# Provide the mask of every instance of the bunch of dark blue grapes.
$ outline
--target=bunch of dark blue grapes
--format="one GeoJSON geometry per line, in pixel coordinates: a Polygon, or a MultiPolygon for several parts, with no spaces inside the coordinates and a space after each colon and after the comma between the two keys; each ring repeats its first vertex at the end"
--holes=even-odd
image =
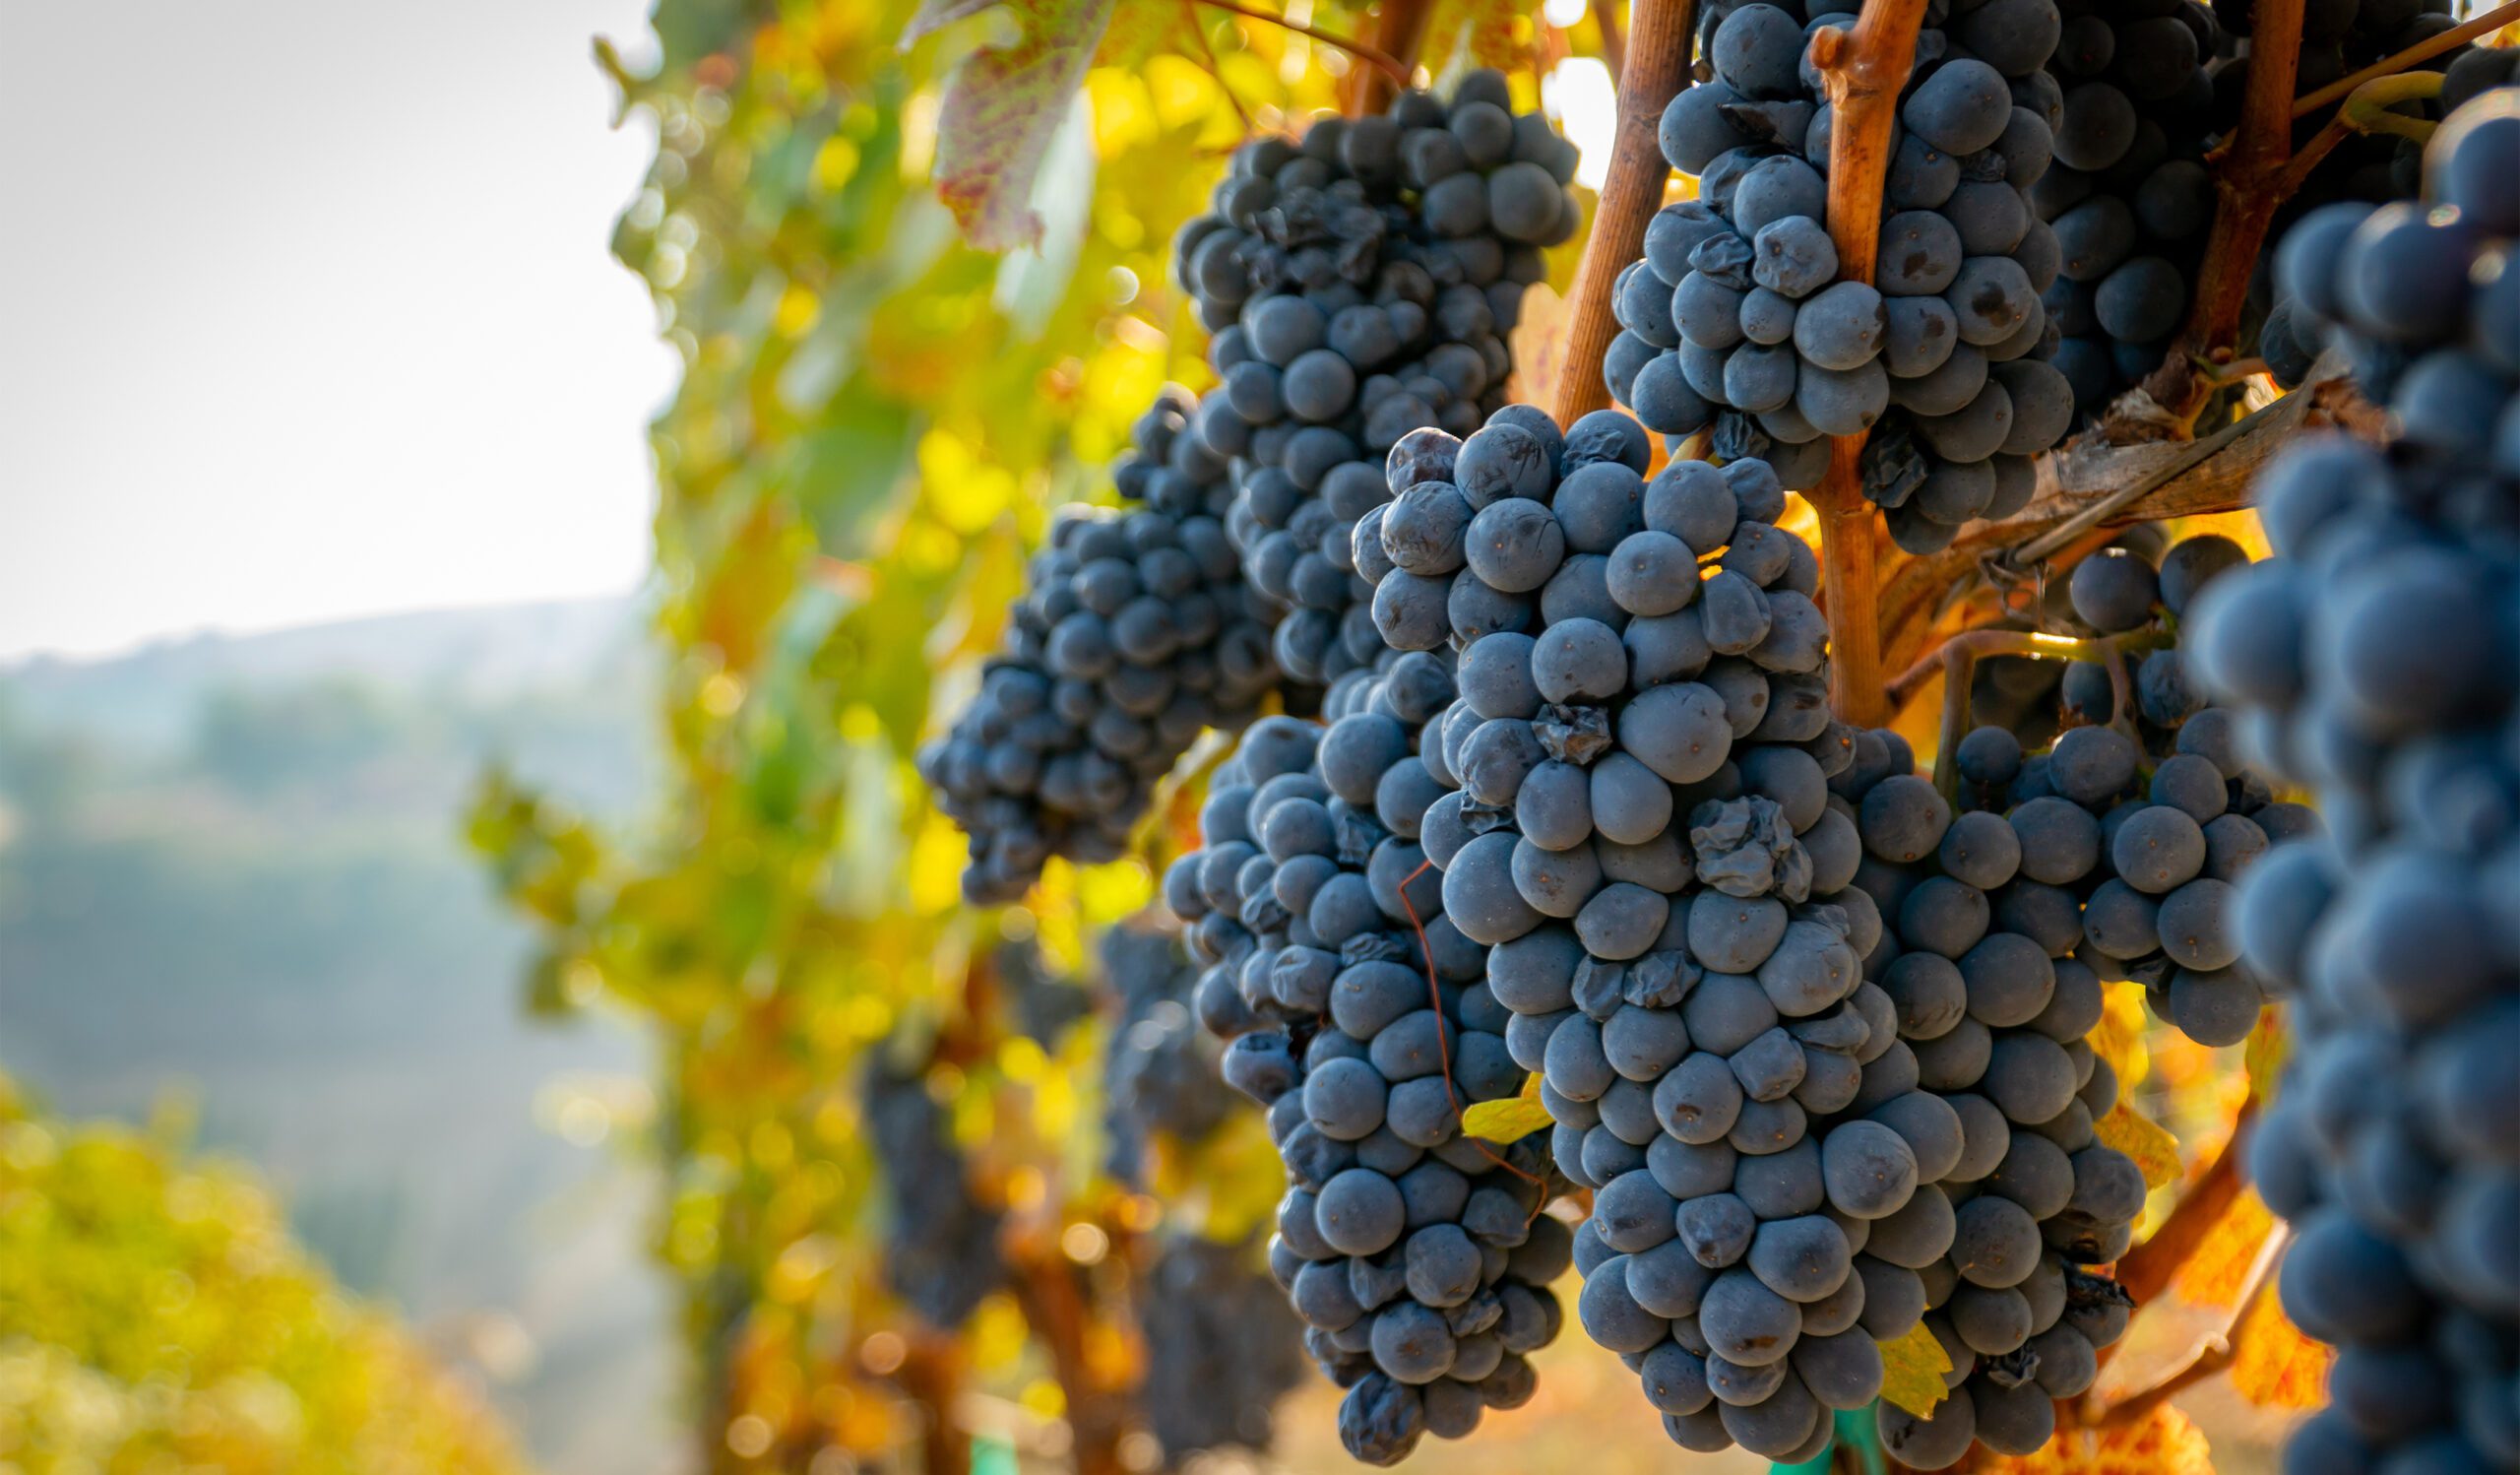
{"type": "Polygon", "coordinates": [[[2204,156],[2217,131],[2214,86],[2208,67],[2225,41],[2212,12],[2194,0],[2063,0],[2064,25],[2047,72],[2054,81],[2054,163],[2032,190],[2031,204],[2053,230],[2061,269],[2044,296],[2048,315],[2063,337],[2053,362],[2072,385],[2079,414],[2098,417],[2124,390],[2159,368],[2187,316],[2192,282],[2218,202],[2204,156]]]}
{"type": "Polygon", "coordinates": [[[1512,364],[1507,346],[1525,287],[1546,276],[1541,248],[1569,239],[1581,218],[1569,191],[1577,152],[1538,114],[1513,115],[1503,75],[1481,70],[1466,76],[1449,102],[1418,91],[1402,95],[1384,116],[1316,119],[1299,140],[1261,138],[1239,148],[1206,214],[1191,221],[1175,239],[1176,274],[1215,335],[1209,355],[1223,386],[1200,407],[1198,434],[1220,456],[1233,458],[1237,495],[1229,521],[1253,587],[1292,608],[1276,633],[1277,661],[1290,677],[1325,686],[1381,654],[1363,606],[1371,591],[1349,564],[1350,526],[1381,499],[1381,456],[1407,431],[1435,424],[1467,431],[1502,402],[1512,364]]]}
{"type": "Polygon", "coordinates": [[[1134,1317],[1145,1346],[1145,1375],[1133,1402],[1163,1451],[1163,1469],[1176,1468],[1197,1451],[1236,1446],[1265,1451],[1273,1441],[1276,1403],[1303,1379],[1301,1330],[1280,1287],[1254,1269],[1247,1250],[1186,1235],[1167,1236],[1135,1281],[1134,1317]]]}
{"type": "Polygon", "coordinates": [[[1426,721],[1453,699],[1446,662],[1416,652],[1367,683],[1358,709],[1325,727],[1278,716],[1256,723],[1215,778],[1200,821],[1204,845],[1167,868],[1164,892],[1206,969],[1195,1001],[1202,1023],[1228,1041],[1224,1078],[1264,1106],[1291,1182],[1270,1248],[1271,1265],[1307,1329],[1304,1343],[1325,1374],[1349,1389],[1339,1414],[1342,1443],[1359,1460],[1384,1465],[1404,1457],[1426,1436],[1465,1438],[1488,1408],[1519,1407],[1535,1390],[1528,1355],[1556,1336],[1563,1315],[1547,1287],[1570,1263],[1571,1233],[1542,1208],[1560,1185],[1537,1136],[1500,1148],[1462,1135],[1463,1109],[1518,1094],[1524,1076],[1503,1037],[1509,1015],[1483,978],[1486,956],[1445,916],[1437,879],[1415,836],[1435,790],[1416,749],[1426,721]]]}
{"type": "MultiPolygon", "coordinates": [[[[1889,922],[1863,965],[1892,1004],[1903,1078],[1937,1119],[1954,1118],[1959,1130],[1935,1141],[1934,1175],[1897,1218],[1900,1229],[1948,1251],[1921,1266],[1924,1322],[1951,1358],[1950,1397],[1924,1419],[1885,1405],[1879,1417],[1886,1448],[1911,1468],[1947,1468],[1978,1443],[2001,1454],[2030,1454],[2054,1434],[2053,1400],[2080,1395],[2096,1378],[2097,1354],[2125,1331],[2132,1298],[2097,1269],[2125,1253],[2147,1187],[2133,1160],[2095,1139],[2094,1122],[2116,1103],[2119,1083],[2086,1039],[2105,1011],[2101,976],[2074,955],[2082,942],[2071,872],[2089,862],[2083,824],[2055,825],[2041,804],[2061,805],[2080,821],[2090,816],[2062,800],[2034,801],[2006,815],[1985,808],[1955,814],[1895,734],[1865,733],[1857,739],[1852,763],[1831,782],[1832,802],[1851,808],[1863,852],[1853,878],[1889,922]]],[[[1870,1253],[1881,1253],[1882,1227],[1875,1226],[1870,1253]]]]}
{"type": "Polygon", "coordinates": [[[2506,435],[2490,454],[2407,439],[2386,451],[2335,436],[2294,446],[2259,479],[2260,512],[2274,555],[2217,584],[2194,615],[2196,663],[2207,684],[2239,711],[2242,741],[2260,763],[2313,792],[2329,833],[2277,847],[2241,884],[2236,923],[2245,964],[2291,996],[2294,1044],[2278,1096],[2251,1140],[2248,1163],[2259,1192],[2296,1231],[2279,1282],[2284,1310],[2305,1333],[2338,1346],[2326,1407],[2293,1435],[2284,1469],[2301,1475],[2375,1469],[2421,1475],[2520,1470],[2520,443],[2506,435]]]}
{"type": "Polygon", "coordinates": [[[1104,980],[1115,1008],[1102,1063],[1107,1172],[1123,1183],[1142,1186],[1147,1148],[1160,1135],[1188,1146],[1201,1142],[1229,1118],[1237,1099],[1219,1081],[1217,1049],[1200,1029],[1190,1006],[1200,972],[1175,934],[1152,926],[1116,926],[1103,934],[1099,949],[1104,980]]]}
{"type": "Polygon", "coordinates": [[[1018,900],[1053,855],[1092,864],[1121,857],[1157,784],[1207,728],[1238,729],[1283,681],[1270,650],[1278,607],[1249,586],[1225,521],[1233,495],[1225,463],[1187,428],[1197,404],[1184,391],[1168,388],[1135,426],[1133,452],[1112,473],[1126,511],[1068,510],[1054,521],[1048,544],[1034,555],[1000,654],[985,665],[979,693],[946,736],[921,748],[918,767],[942,808],[971,838],[964,893],[976,904],[1018,900]]]}
{"type": "Polygon", "coordinates": [[[1832,1438],[1832,1409],[1861,1408],[1880,1391],[1880,1342],[1906,1333],[1925,1307],[1920,1270],[1950,1250],[1950,1217],[1913,1208],[1961,1154],[1960,1119],[1920,1092],[1886,994],[1863,981],[1858,959],[1877,943],[1882,918],[1852,880],[1860,855],[1853,813],[1828,795],[1854,738],[1825,708],[1825,630],[1809,598],[1817,577],[1807,545],[1775,528],[1787,497],[1766,462],[1675,462],[1648,482],[1646,431],[1613,411],[1585,417],[1562,436],[1517,409],[1459,443],[1432,431],[1403,443],[1390,462],[1394,497],[1357,563],[1385,565],[1374,608],[1386,637],[1399,647],[1457,648],[1459,697],[1418,751],[1427,778],[1446,792],[1424,809],[1419,842],[1442,870],[1445,914],[1488,955],[1487,986],[1510,1013],[1503,1044],[1521,1067],[1542,1072],[1558,1170],[1596,1195],[1575,1247],[1587,1334],[1626,1358],[1676,1443],[1697,1451],[1740,1445],[1775,1459],[1809,1458],[1832,1438]]]}
{"type": "Polygon", "coordinates": [[[953,1140],[945,1108],[930,1094],[925,1066],[905,1066],[889,1043],[870,1055],[861,1082],[860,1103],[868,1137],[886,1190],[884,1275],[889,1287],[930,1324],[947,1329],[959,1327],[986,1297],[1006,1285],[1008,1271],[998,1243],[1002,1214],[975,1198],[963,1153],[953,1140]]]}
{"type": "Polygon", "coordinates": [[[1853,25],[1854,5],[1814,5],[1809,16],[1790,2],[1731,8],[1707,40],[1712,77],[1678,94],[1662,118],[1661,145],[1671,166],[1698,179],[1697,199],[1667,207],[1648,227],[1645,257],[1619,279],[1613,302],[1622,330],[1603,364],[1606,385],[1648,427],[1673,437],[1710,429],[1716,457],[1765,459],[1788,488],[1811,489],[1827,471],[1830,437],[1870,431],[1862,462],[1865,495],[1886,509],[1893,538],[1913,552],[1942,548],[1968,521],[2019,511],[2035,490],[2030,458],[2053,447],[2071,425],[2073,389],[2048,360],[2057,340],[2041,299],[2060,271],[2055,239],[2027,199],[2051,162],[2050,119],[2037,104],[2061,23],[2052,0],[1996,0],[1952,10],[1944,27],[1924,29],[1893,137],[1875,283],[1844,281],[1825,220],[1832,111],[1806,47],[1816,30],[1853,25]]]}
{"type": "Polygon", "coordinates": [[[2389,408],[2397,435],[2440,453],[2482,460],[2497,442],[2520,445],[2520,422],[2508,411],[2520,382],[2520,272],[2509,265],[2520,226],[2520,90],[2504,88],[2483,94],[2454,112],[2426,148],[2423,197],[2376,206],[2352,201],[2327,205],[2307,214],[2286,233],[2276,255],[2278,298],[2274,323],[2263,336],[2271,365],[2279,357],[2272,341],[2278,329],[2291,336],[2295,380],[2322,346],[2338,349],[2364,395],[2389,408]]]}
{"type": "Polygon", "coordinates": [[[2020,902],[2066,940],[2080,912],[2079,955],[2105,982],[2141,981],[2156,1014],[2203,1045],[2228,1046],[2247,1038],[2269,997],[2264,981],[2242,960],[2233,910],[2238,882],[2272,845],[2320,830],[2318,815],[2304,805],[2278,801],[2268,775],[2249,761],[2234,709],[2212,705],[2179,634],[2205,589],[2248,564],[2241,546],[2218,535],[2199,535],[2171,545],[2157,565],[2138,545],[2110,546],[2075,567],[2068,585],[2072,622],[2083,632],[2129,641],[2133,690],[2129,710],[2118,712],[2108,669],[2096,661],[2068,665],[2060,693],[2066,727],[2048,751],[2029,755],[2012,731],[1984,725],[1963,738],[1955,754],[1962,809],[2006,815],[2040,850],[2023,861],[2026,880],[2040,886],[2020,902]]]}

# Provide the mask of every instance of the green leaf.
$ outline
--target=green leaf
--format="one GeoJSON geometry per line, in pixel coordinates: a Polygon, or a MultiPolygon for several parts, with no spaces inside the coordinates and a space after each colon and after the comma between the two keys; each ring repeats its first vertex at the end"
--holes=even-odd
{"type": "Polygon", "coordinates": [[[1922,1418],[1929,1418],[1937,1404],[1949,1395],[1944,1376],[1953,1370],[1950,1358],[1929,1328],[1921,1321],[1900,1338],[1880,1345],[1884,1369],[1881,1398],[1886,1402],[1922,1418]]]}
{"type": "MultiPolygon", "coordinates": [[[[1116,0],[1016,0],[1009,8],[1019,32],[1013,44],[976,51],[958,67],[939,111],[935,187],[971,245],[996,252],[1039,242],[1042,222],[1029,203],[1045,155],[1109,21],[1116,0]]],[[[970,13],[964,0],[941,0],[937,10],[943,19],[970,13]]]]}
{"type": "Polygon", "coordinates": [[[1541,1075],[1534,1073],[1528,1077],[1520,1094],[1515,1098],[1474,1104],[1463,1113],[1463,1129],[1467,1134],[1497,1144],[1508,1144],[1553,1123],[1553,1120],[1539,1098],[1541,1075]]]}

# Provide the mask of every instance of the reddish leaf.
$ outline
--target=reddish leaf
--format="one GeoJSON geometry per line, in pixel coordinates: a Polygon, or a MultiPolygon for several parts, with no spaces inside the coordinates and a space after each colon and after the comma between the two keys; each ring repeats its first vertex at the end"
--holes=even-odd
{"type": "Polygon", "coordinates": [[[2157,1405],[2141,1420],[2100,1431],[2070,1430],[2059,1433],[2046,1448],[2025,1457],[1993,1457],[1971,1467],[1982,1475],[2214,1475],[2210,1447],[2204,1435],[2177,1409],[2166,1403],[2157,1405]]]}
{"type": "MultiPolygon", "coordinates": [[[[1003,250],[1037,243],[1042,224],[1028,202],[1053,134],[1068,114],[1072,97],[1110,19],[1115,0],[1016,0],[1008,7],[1020,32],[1010,46],[978,50],[961,64],[950,83],[939,114],[935,176],[938,195],[954,215],[967,240],[982,250],[1003,250]]],[[[933,18],[925,10],[911,30],[914,37],[927,28],[973,12],[974,0],[932,0],[933,18]]]]}

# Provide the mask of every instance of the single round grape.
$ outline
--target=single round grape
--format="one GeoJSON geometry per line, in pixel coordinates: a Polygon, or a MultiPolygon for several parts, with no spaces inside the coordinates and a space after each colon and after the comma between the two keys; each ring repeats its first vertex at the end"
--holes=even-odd
{"type": "Polygon", "coordinates": [[[1555,573],[1565,553],[1564,534],[1546,505],[1524,498],[1510,498],[1489,504],[1476,515],[1467,530],[1465,550],[1469,569],[1490,588],[1509,594],[1537,592],[1555,573]]]}

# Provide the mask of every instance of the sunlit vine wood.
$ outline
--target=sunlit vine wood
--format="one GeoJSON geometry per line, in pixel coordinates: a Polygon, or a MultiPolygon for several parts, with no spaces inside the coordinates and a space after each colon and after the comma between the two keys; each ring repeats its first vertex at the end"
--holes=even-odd
{"type": "MultiPolygon", "coordinates": [[[[1827,216],[1841,280],[1871,284],[1875,274],[1885,183],[1899,96],[1911,72],[1926,0],[1872,0],[1852,29],[1824,28],[1813,35],[1809,52],[1822,77],[1832,111],[1827,216]]],[[[1823,600],[1831,640],[1831,696],[1842,719],[1863,726],[1879,726],[1891,717],[1883,686],[1878,621],[1878,517],[1863,493],[1860,463],[1865,434],[1833,437],[1826,479],[1809,498],[1819,516],[1822,539],[1823,600]]]]}
{"type": "Polygon", "coordinates": [[[1552,409],[1562,424],[1610,403],[1599,366],[1618,329],[1609,301],[1618,274],[1642,256],[1645,230],[1662,204],[1670,170],[1659,144],[1659,123],[1665,108],[1686,83],[1696,9],[1695,0],[1637,0],[1630,13],[1625,61],[1618,78],[1617,122],[1605,183],[1568,299],[1567,328],[1552,409]]]}

